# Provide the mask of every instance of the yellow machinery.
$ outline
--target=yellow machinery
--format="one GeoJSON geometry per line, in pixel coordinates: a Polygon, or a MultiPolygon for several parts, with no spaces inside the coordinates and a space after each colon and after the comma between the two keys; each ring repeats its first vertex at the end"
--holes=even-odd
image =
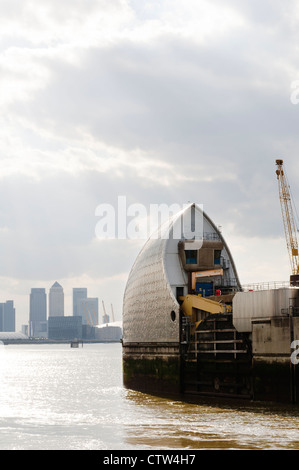
{"type": "Polygon", "coordinates": [[[180,297],[181,302],[182,300],[181,308],[185,315],[189,317],[191,322],[194,326],[193,333],[201,321],[205,319],[207,315],[212,314],[223,313],[231,311],[231,307],[223,303],[222,303],[202,297],[201,295],[193,295],[189,295],[180,297]]]}
{"type": "Polygon", "coordinates": [[[283,166],[283,160],[276,160],[277,169],[276,172],[278,182],[281,207],[287,246],[288,251],[290,259],[292,274],[290,278],[291,284],[296,285],[299,279],[299,269],[298,246],[296,230],[292,207],[291,198],[289,187],[283,166]]]}

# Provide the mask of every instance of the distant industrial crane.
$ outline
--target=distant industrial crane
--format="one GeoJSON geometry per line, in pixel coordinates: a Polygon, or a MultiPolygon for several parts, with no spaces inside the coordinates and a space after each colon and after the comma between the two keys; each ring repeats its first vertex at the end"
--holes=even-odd
{"type": "Polygon", "coordinates": [[[112,321],[115,322],[114,312],[112,303],[111,305],[112,317],[112,321]]]}
{"type": "Polygon", "coordinates": [[[104,313],[104,317],[105,323],[108,323],[108,314],[107,316],[106,311],[104,301],[102,301],[103,309],[104,313]]]}
{"type": "Polygon", "coordinates": [[[290,189],[283,166],[283,160],[277,159],[276,162],[277,168],[276,172],[278,183],[279,189],[279,193],[282,215],[287,246],[288,251],[290,259],[292,273],[290,277],[290,285],[299,285],[299,263],[298,250],[297,231],[294,218],[291,198],[290,189]]]}
{"type": "Polygon", "coordinates": [[[91,308],[93,316],[94,322],[93,326],[94,325],[98,324],[97,323],[97,320],[95,311],[94,306],[92,303],[90,307],[91,308]]]}
{"type": "Polygon", "coordinates": [[[88,310],[86,305],[82,299],[82,305],[83,309],[86,322],[86,324],[91,325],[92,325],[92,324],[89,311],[88,310]]]}

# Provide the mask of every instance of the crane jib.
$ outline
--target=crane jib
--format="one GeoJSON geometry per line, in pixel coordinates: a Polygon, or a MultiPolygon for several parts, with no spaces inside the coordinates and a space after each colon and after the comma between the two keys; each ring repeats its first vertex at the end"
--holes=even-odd
{"type": "MultiPolygon", "coordinates": [[[[297,231],[294,218],[291,197],[289,186],[283,166],[283,160],[278,159],[276,162],[277,168],[276,172],[279,188],[279,194],[281,206],[282,215],[287,246],[288,252],[289,254],[292,272],[292,276],[296,276],[299,275],[298,243],[297,238],[297,231]]],[[[296,279],[298,283],[299,279],[296,279]]]]}

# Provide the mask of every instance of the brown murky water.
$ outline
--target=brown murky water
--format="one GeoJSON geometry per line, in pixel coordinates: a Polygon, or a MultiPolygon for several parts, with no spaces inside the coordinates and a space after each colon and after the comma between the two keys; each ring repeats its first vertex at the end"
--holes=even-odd
{"type": "Polygon", "coordinates": [[[131,426],[128,426],[126,439],[128,443],[138,445],[161,448],[200,449],[299,449],[299,415],[298,410],[284,407],[269,407],[262,405],[247,405],[238,403],[224,404],[191,404],[152,397],[134,392],[129,392],[128,397],[140,411],[143,417],[131,426]]]}
{"type": "Polygon", "coordinates": [[[299,409],[288,406],[268,406],[259,404],[202,402],[194,404],[155,397],[124,389],[122,382],[121,344],[85,344],[83,348],[73,349],[68,345],[44,345],[0,346],[0,449],[84,449],[99,450],[146,449],[261,449],[299,449],[299,409]]]}

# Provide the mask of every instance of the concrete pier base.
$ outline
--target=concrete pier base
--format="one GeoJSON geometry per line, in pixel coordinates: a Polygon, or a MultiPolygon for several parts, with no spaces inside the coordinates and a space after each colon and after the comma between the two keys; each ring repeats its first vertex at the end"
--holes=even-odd
{"type": "Polygon", "coordinates": [[[181,374],[180,369],[181,367],[179,343],[131,343],[123,345],[123,373],[124,385],[128,388],[148,393],[167,395],[172,394],[177,395],[181,393],[181,374]]]}

